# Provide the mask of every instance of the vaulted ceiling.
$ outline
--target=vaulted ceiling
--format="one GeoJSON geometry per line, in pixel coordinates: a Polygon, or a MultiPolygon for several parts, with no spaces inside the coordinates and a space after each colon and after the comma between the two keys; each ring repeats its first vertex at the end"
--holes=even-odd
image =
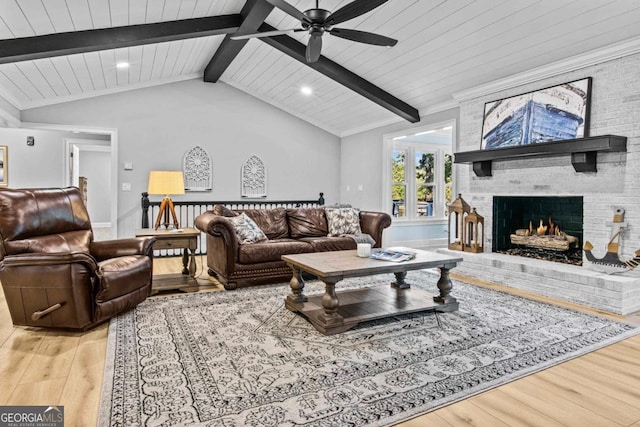
{"type": "MultiPolygon", "coordinates": [[[[1,0],[0,5],[0,96],[20,110],[199,77],[214,84],[220,80],[339,136],[400,120],[416,121],[419,115],[455,105],[453,94],[610,45],[632,40],[635,44],[640,36],[640,1],[623,0],[391,0],[368,13],[339,26],[373,32],[397,39],[399,44],[391,48],[361,44],[325,34],[321,60],[314,64],[304,63],[305,32],[244,41],[230,40],[230,34],[260,30],[298,28],[299,21],[262,0],[119,0],[1,0]],[[307,96],[299,92],[302,85],[311,87],[314,94],[307,96]],[[115,68],[118,62],[129,62],[129,68],[115,68]]],[[[320,7],[334,12],[352,0],[320,0],[320,7]]],[[[289,0],[290,4],[302,11],[316,6],[314,0],[289,0]]]]}

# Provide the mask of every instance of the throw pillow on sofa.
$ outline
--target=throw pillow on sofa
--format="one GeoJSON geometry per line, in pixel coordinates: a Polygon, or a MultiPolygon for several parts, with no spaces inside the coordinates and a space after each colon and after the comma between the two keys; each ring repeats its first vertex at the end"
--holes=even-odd
{"type": "Polygon", "coordinates": [[[263,231],[259,228],[255,222],[244,213],[243,213],[235,217],[229,217],[227,218],[231,223],[238,238],[240,244],[248,244],[260,242],[268,240],[263,231]]]}
{"type": "Polygon", "coordinates": [[[325,208],[328,226],[328,236],[338,236],[346,234],[351,235],[361,234],[359,214],[359,209],[353,208],[325,208]]]}

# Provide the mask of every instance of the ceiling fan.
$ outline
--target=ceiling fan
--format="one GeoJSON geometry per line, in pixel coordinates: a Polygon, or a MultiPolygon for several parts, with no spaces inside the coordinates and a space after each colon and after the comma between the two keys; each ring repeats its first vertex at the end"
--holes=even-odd
{"type": "Polygon", "coordinates": [[[306,59],[309,63],[318,61],[322,48],[322,37],[325,32],[334,36],[357,42],[375,45],[392,47],[397,44],[397,40],[385,36],[363,31],[334,27],[334,25],[353,19],[374,9],[387,2],[389,0],[355,0],[333,12],[319,8],[319,1],[316,0],[316,7],[302,12],[283,0],[266,0],[267,2],[300,21],[302,28],[262,32],[229,37],[233,40],[239,40],[257,37],[267,37],[280,35],[292,32],[307,31],[310,36],[306,49],[306,59]]]}

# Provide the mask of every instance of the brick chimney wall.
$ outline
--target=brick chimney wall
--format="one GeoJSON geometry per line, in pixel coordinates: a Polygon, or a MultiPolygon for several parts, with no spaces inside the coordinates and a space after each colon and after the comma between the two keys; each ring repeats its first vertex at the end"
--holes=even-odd
{"type": "Polygon", "coordinates": [[[491,177],[476,177],[469,164],[457,164],[455,170],[458,193],[485,218],[485,251],[490,251],[492,246],[492,208],[493,196],[541,196],[560,195],[583,196],[584,206],[584,239],[594,244],[594,255],[603,256],[610,237],[610,227],[606,224],[612,220],[614,207],[620,206],[625,209],[625,220],[630,225],[622,235],[620,253],[623,257],[631,258],[636,250],[640,248],[640,77],[640,54],[635,54],[490,95],[461,103],[458,145],[455,152],[480,150],[484,103],[587,77],[593,77],[589,136],[596,136],[609,134],[627,136],[627,153],[597,153],[597,173],[578,173],[572,168],[570,155],[503,160],[493,161],[491,177]]]}

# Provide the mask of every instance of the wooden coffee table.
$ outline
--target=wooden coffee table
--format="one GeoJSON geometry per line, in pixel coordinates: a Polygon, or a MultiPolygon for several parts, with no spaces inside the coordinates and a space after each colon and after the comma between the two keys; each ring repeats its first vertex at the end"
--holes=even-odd
{"type": "Polygon", "coordinates": [[[458,301],[450,294],[452,286],[448,271],[462,261],[460,257],[407,248],[393,248],[409,250],[417,254],[415,259],[398,263],[357,257],[355,250],[286,255],[281,257],[292,269],[293,273],[290,283],[292,293],[285,298],[286,308],[307,318],[317,330],[326,335],[341,333],[355,326],[361,322],[403,314],[427,310],[440,311],[453,311],[458,309],[458,301]],[[367,276],[383,273],[394,273],[396,280],[389,286],[378,286],[360,289],[335,291],[336,283],[345,278],[367,276]],[[437,283],[439,294],[433,294],[418,288],[412,288],[405,280],[408,271],[428,268],[440,268],[440,277],[437,283]],[[304,283],[302,272],[310,273],[325,283],[325,295],[307,297],[304,293],[304,283]]]}

